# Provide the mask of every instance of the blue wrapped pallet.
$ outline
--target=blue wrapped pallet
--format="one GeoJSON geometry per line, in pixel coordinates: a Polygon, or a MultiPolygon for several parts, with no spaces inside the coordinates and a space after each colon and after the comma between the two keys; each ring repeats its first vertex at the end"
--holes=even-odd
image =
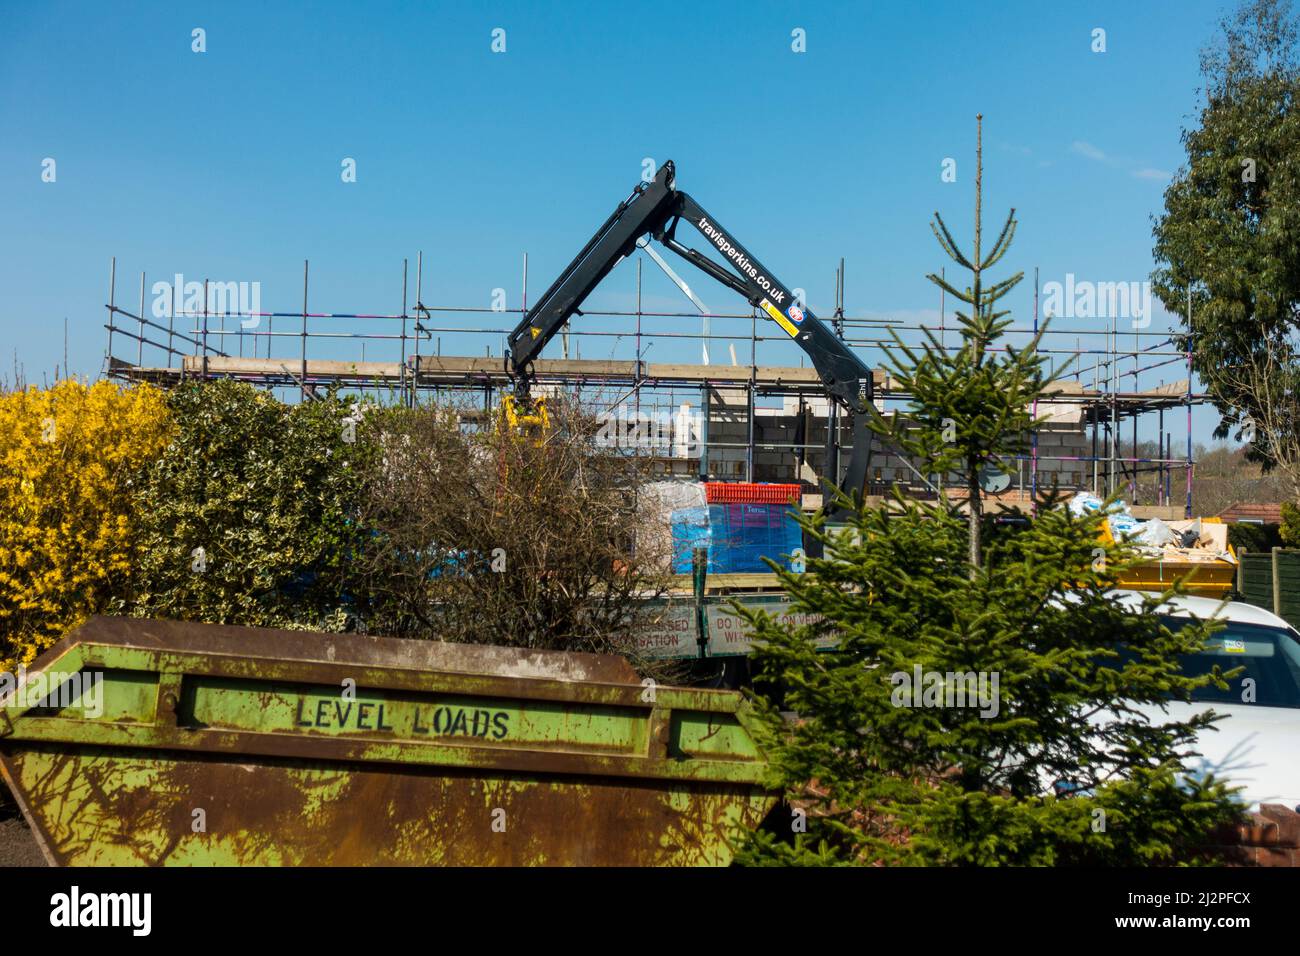
{"type": "Polygon", "coordinates": [[[709,520],[711,532],[710,555],[710,571],[718,573],[746,573],[771,571],[762,558],[769,558],[785,568],[789,566],[788,556],[802,546],[802,532],[795,520],[793,506],[786,504],[725,503],[709,505],[709,520]]]}
{"type": "Polygon", "coordinates": [[[711,541],[710,511],[708,506],[696,506],[672,510],[670,514],[670,524],[672,539],[672,560],[673,572],[677,574],[691,574],[693,570],[693,555],[695,547],[707,547],[709,552],[708,573],[716,572],[711,541]]]}
{"type": "Polygon", "coordinates": [[[676,509],[671,512],[671,529],[673,544],[673,572],[679,574],[691,574],[694,547],[706,547],[708,551],[708,574],[767,572],[771,570],[762,558],[770,558],[782,566],[789,568],[789,555],[802,547],[802,532],[795,520],[793,507],[788,504],[726,503],[676,509]]]}

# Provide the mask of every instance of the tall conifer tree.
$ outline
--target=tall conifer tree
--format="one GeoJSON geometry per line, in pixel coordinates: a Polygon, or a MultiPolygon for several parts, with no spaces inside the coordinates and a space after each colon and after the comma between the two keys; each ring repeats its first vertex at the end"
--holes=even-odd
{"type": "Polygon", "coordinates": [[[1121,570],[1138,559],[1132,545],[1102,537],[1104,514],[1073,515],[1050,489],[1033,516],[1011,509],[1012,523],[993,524],[984,514],[979,475],[990,467],[1005,467],[1024,450],[1036,401],[1048,397],[1055,375],[1045,368],[1036,337],[1020,348],[1007,342],[1008,312],[996,307],[1022,276],[990,281],[986,273],[1005,256],[1015,231],[1014,210],[986,253],[981,246],[982,179],[977,152],[975,241],[968,257],[937,213],[933,225],[941,248],[972,276],[966,289],[929,276],[968,308],[959,314],[961,347],[948,352],[930,332],[918,347],[896,338],[888,350],[894,388],[909,398],[897,416],[879,415],[872,426],[925,469],[965,493],[914,501],[897,493],[878,507],[861,506],[847,530],[829,529],[820,518],[804,522],[825,551],[799,575],[777,569],[801,618],[747,612],[756,640],[757,726],[771,760],[772,783],[787,793],[789,814],[780,826],[752,837],[740,855],[746,862],[959,864],[1166,863],[1202,860],[1207,831],[1240,815],[1230,792],[1219,782],[1187,776],[1182,756],[1213,717],[1148,722],[1135,705],[1187,698],[1195,687],[1236,676],[1184,677],[1178,656],[1202,648],[1214,627],[1199,621],[1173,631],[1154,612],[1161,595],[1122,604],[1113,597],[1121,570]]]}

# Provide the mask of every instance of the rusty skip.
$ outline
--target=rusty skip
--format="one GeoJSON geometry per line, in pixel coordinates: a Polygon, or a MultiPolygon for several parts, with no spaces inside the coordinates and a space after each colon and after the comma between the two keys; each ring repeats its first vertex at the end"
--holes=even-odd
{"type": "Polygon", "coordinates": [[[96,616],[40,657],[25,677],[25,686],[41,685],[41,701],[16,689],[0,704],[0,768],[52,864],[93,865],[726,865],[740,831],[757,826],[776,801],[762,785],[765,764],[750,730],[747,704],[734,692],[643,685],[630,665],[620,657],[96,616]],[[85,695],[58,694],[73,679],[97,688],[94,709],[85,695]]]}

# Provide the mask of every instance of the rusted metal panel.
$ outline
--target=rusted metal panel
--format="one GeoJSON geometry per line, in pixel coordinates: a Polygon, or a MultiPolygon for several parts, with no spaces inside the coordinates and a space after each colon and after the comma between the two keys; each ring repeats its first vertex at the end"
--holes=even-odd
{"type": "Polygon", "coordinates": [[[775,801],[762,785],[764,761],[749,730],[747,705],[733,692],[645,686],[622,658],[156,621],[95,618],[37,660],[23,686],[5,701],[10,733],[0,738],[0,770],[22,805],[50,861],[68,864],[425,865],[726,864],[739,831],[756,826],[775,801]],[[32,689],[44,693],[46,706],[33,706],[32,689]]]}

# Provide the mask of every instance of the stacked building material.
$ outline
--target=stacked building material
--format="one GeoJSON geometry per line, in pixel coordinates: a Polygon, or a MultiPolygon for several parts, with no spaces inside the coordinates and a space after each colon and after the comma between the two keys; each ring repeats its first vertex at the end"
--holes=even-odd
{"type": "Polygon", "coordinates": [[[785,567],[790,567],[790,556],[801,548],[802,532],[794,517],[799,506],[800,486],[791,484],[769,484],[708,482],[704,484],[706,504],[676,509],[672,512],[673,570],[680,574],[691,573],[694,548],[705,547],[708,554],[708,573],[715,574],[766,572],[770,570],[763,558],[768,558],[785,567]]]}

